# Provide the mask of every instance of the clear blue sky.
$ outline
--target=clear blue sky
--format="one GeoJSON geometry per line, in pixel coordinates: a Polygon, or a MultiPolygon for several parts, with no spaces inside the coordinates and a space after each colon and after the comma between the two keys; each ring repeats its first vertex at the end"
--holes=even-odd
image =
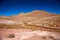
{"type": "Polygon", "coordinates": [[[6,15],[7,16],[19,14],[21,12],[30,12],[34,10],[44,10],[48,12],[57,13],[55,14],[60,14],[60,0],[0,0],[0,15],[6,15]]]}

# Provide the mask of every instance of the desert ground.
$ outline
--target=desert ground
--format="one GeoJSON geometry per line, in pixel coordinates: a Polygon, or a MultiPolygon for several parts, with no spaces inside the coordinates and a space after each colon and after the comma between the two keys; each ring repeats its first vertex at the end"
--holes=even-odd
{"type": "Polygon", "coordinates": [[[22,14],[11,16],[6,17],[8,16],[0,16],[0,40],[60,40],[60,15],[47,12],[40,10],[34,10],[36,11],[29,12],[25,14],[24,13],[22,14]]]}
{"type": "Polygon", "coordinates": [[[4,30],[0,29],[0,34],[1,40],[60,40],[60,33],[56,32],[43,31],[37,30],[31,31],[33,30],[27,29],[2,29],[4,30]]]}

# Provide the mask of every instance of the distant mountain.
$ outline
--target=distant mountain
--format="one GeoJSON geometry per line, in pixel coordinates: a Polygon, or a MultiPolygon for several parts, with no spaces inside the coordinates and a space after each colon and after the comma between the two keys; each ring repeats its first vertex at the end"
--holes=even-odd
{"type": "Polygon", "coordinates": [[[16,18],[16,16],[19,17],[28,17],[26,16],[31,17],[47,17],[52,16],[56,16],[58,14],[54,14],[41,10],[35,10],[31,12],[30,12],[23,14],[25,13],[18,14],[20,15],[15,15],[16,18]]]}
{"type": "MultiPolygon", "coordinates": [[[[44,28],[45,27],[46,28],[60,29],[60,15],[57,14],[52,14],[53,13],[46,12],[41,10],[35,10],[36,11],[29,12],[25,14],[19,14],[19,15],[15,15],[15,16],[4,17],[2,16],[0,17],[0,24],[1,24],[1,20],[7,20],[10,21],[8,23],[11,22],[12,20],[13,24],[10,23],[10,25],[9,26],[11,25],[13,29],[13,26],[12,25],[14,24],[14,26],[16,26],[17,27],[18,26],[18,28],[19,28],[23,26],[24,29],[26,26],[28,26],[28,28],[30,28],[30,25],[32,27],[34,26],[34,27],[37,26],[37,27],[43,27],[44,28]]],[[[6,23],[6,25],[8,24],[6,23]]],[[[5,26],[5,25],[4,25],[5,26]]],[[[1,27],[2,28],[2,27],[1,27]]],[[[4,28],[4,27],[3,27],[4,28]]],[[[6,27],[5,28],[6,28],[6,27]]],[[[8,27],[9,28],[9,27],[8,27]]],[[[11,28],[11,27],[10,27],[11,28]]],[[[15,27],[14,28],[15,28],[15,27]]]]}

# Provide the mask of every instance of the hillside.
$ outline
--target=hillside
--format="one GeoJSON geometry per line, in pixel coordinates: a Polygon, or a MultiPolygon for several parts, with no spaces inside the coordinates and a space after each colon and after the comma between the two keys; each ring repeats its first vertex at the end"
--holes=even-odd
{"type": "Polygon", "coordinates": [[[5,28],[9,29],[14,28],[20,28],[18,29],[22,28],[33,29],[33,30],[36,29],[43,29],[43,30],[47,28],[48,29],[55,29],[53,30],[58,29],[60,30],[60,15],[49,13],[44,11],[36,10],[25,14],[21,14],[13,16],[5,17],[1,16],[0,19],[0,28],[5,28]]]}

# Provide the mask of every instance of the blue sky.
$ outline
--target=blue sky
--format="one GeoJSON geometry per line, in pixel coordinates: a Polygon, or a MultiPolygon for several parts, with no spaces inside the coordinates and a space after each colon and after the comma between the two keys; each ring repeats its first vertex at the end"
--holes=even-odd
{"type": "Polygon", "coordinates": [[[34,10],[45,10],[45,11],[57,14],[60,14],[60,0],[0,0],[0,15],[11,16],[12,15],[16,15],[20,13],[21,12],[26,12],[24,13],[29,12],[30,12],[34,10]]]}

